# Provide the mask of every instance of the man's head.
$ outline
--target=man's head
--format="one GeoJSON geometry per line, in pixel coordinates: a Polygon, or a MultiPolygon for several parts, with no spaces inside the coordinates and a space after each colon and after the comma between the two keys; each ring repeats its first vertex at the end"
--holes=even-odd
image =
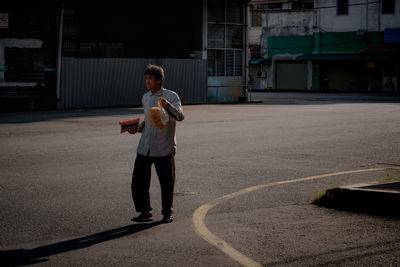
{"type": "Polygon", "coordinates": [[[159,87],[157,89],[161,88],[162,85],[164,80],[164,70],[159,66],[151,64],[150,64],[146,66],[145,73],[144,73],[146,80],[146,85],[150,90],[154,91],[155,87],[159,87]]]}

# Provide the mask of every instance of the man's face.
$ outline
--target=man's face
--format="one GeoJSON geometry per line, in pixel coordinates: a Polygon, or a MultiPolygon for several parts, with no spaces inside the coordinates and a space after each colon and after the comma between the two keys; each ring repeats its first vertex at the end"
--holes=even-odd
{"type": "Polygon", "coordinates": [[[156,91],[161,87],[161,80],[156,80],[155,76],[154,75],[146,74],[145,76],[145,80],[147,88],[150,90],[155,92],[156,91]]]}

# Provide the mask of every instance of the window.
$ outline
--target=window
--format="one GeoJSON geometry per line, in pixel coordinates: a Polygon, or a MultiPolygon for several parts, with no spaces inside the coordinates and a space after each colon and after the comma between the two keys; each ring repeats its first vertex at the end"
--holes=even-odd
{"type": "Polygon", "coordinates": [[[224,22],[225,20],[225,5],[224,1],[218,0],[209,0],[208,3],[208,21],[211,22],[224,22]]]}
{"type": "Polygon", "coordinates": [[[214,24],[209,24],[208,27],[208,47],[211,48],[224,48],[225,46],[225,27],[224,25],[214,24]]]}
{"type": "Polygon", "coordinates": [[[208,40],[207,44],[208,48],[208,67],[210,76],[243,76],[243,66],[244,46],[243,42],[244,28],[244,15],[243,2],[240,0],[208,0],[208,40]]]}
{"type": "Polygon", "coordinates": [[[243,47],[243,26],[239,25],[230,25],[226,27],[226,38],[227,41],[226,46],[228,48],[238,48],[242,49],[243,47]]]}
{"type": "Polygon", "coordinates": [[[208,50],[208,62],[209,76],[243,76],[243,50],[232,50],[228,49],[226,50],[208,50]]]}
{"type": "Polygon", "coordinates": [[[4,51],[4,55],[5,63],[8,67],[7,71],[4,74],[4,78],[6,82],[46,82],[46,77],[43,68],[48,64],[46,55],[46,51],[40,48],[22,48],[6,47],[4,51]]]}
{"type": "Polygon", "coordinates": [[[226,15],[227,21],[228,23],[232,23],[243,24],[243,3],[240,1],[231,1],[227,0],[226,11],[226,15]]]}
{"type": "Polygon", "coordinates": [[[272,4],[268,4],[268,9],[273,10],[279,10],[283,8],[283,4],[281,3],[270,3],[272,4]]]}
{"type": "Polygon", "coordinates": [[[251,21],[251,26],[253,27],[257,27],[262,26],[262,17],[261,19],[262,13],[262,9],[261,9],[256,5],[252,5],[251,8],[251,16],[252,14],[251,21]]]}
{"type": "Polygon", "coordinates": [[[394,14],[395,8],[395,1],[393,0],[382,0],[382,14],[394,14]]]}
{"type": "Polygon", "coordinates": [[[315,2],[307,0],[309,1],[300,1],[292,2],[292,9],[295,10],[302,10],[313,9],[314,7],[314,3],[315,2]]]}
{"type": "Polygon", "coordinates": [[[347,15],[348,13],[348,0],[337,0],[337,14],[340,15],[347,15]]]}

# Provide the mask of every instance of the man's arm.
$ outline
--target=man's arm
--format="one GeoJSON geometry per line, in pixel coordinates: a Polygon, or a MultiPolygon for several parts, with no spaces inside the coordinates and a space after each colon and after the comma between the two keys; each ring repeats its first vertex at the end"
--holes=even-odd
{"type": "Polygon", "coordinates": [[[178,97],[173,103],[168,102],[165,98],[160,98],[160,100],[161,106],[165,108],[171,117],[172,117],[177,121],[182,121],[184,118],[183,110],[180,101],[178,97]]]}
{"type": "Polygon", "coordinates": [[[128,132],[131,134],[136,134],[137,132],[142,133],[145,126],[145,122],[143,122],[145,121],[141,122],[139,126],[130,128],[129,130],[128,128],[128,132]]]}
{"type": "Polygon", "coordinates": [[[143,129],[145,128],[145,121],[142,121],[138,127],[138,130],[137,131],[141,133],[142,131],[143,133],[143,129]]]}
{"type": "MultiPolygon", "coordinates": [[[[144,128],[145,128],[145,120],[143,120],[139,125],[138,127],[131,128],[131,129],[127,131],[131,134],[136,134],[137,132],[142,133],[144,128]]],[[[145,94],[142,98],[142,105],[144,108],[144,100],[145,94]]],[[[146,113],[145,116],[146,118],[146,113]]]]}

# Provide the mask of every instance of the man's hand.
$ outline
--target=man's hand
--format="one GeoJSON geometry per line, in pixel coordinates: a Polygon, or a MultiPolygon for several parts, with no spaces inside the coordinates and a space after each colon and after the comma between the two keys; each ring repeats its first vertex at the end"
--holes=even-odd
{"type": "Polygon", "coordinates": [[[159,100],[160,105],[165,108],[167,107],[168,103],[168,101],[164,98],[160,97],[159,100]]]}
{"type": "Polygon", "coordinates": [[[131,127],[133,128],[129,128],[127,131],[131,134],[136,134],[138,131],[138,127],[131,127]]]}

